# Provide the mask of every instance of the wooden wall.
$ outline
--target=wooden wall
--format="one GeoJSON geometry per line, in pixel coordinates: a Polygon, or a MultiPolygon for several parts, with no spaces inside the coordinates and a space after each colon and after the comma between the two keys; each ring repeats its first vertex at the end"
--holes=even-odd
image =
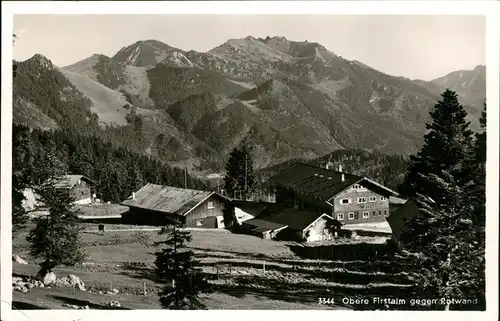
{"type": "Polygon", "coordinates": [[[216,217],[223,216],[223,212],[227,205],[225,200],[216,195],[213,195],[200,204],[185,216],[185,222],[186,226],[190,227],[209,228],[218,228],[217,224],[216,217]],[[213,208],[209,208],[209,204],[211,201],[213,205],[213,208]]]}

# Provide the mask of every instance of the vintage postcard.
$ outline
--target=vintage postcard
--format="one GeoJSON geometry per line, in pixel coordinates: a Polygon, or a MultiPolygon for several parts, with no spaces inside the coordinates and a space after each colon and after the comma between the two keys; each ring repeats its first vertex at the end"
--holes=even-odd
{"type": "Polygon", "coordinates": [[[167,310],[224,310],[220,317],[271,317],[261,310],[286,310],[284,318],[309,317],[300,313],[337,313],[343,317],[364,318],[383,310],[389,317],[406,310],[405,318],[442,318],[441,313],[452,313],[456,319],[496,319],[498,292],[498,89],[499,7],[496,3],[442,2],[368,2],[278,2],[252,3],[233,2],[7,3],[2,12],[2,320],[88,320],[110,318],[165,318],[167,310]]]}

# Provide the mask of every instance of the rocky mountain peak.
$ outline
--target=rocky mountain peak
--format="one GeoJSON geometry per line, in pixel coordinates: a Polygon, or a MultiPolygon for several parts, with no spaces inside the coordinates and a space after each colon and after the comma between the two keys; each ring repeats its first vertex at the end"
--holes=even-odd
{"type": "Polygon", "coordinates": [[[54,69],[54,66],[50,60],[44,56],[40,54],[35,54],[35,55],[27,61],[38,64],[39,67],[51,70],[54,69]]]}

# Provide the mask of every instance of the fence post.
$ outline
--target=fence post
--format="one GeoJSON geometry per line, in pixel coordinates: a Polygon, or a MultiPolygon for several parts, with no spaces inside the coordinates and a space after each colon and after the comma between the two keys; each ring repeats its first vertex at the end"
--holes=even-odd
{"type": "Polygon", "coordinates": [[[147,291],[146,284],[144,281],[143,286],[144,296],[148,295],[147,294],[147,291]]]}
{"type": "Polygon", "coordinates": [[[266,272],[265,269],[265,261],[263,264],[263,272],[265,273],[266,272]]]}
{"type": "Polygon", "coordinates": [[[219,267],[217,264],[216,267],[217,280],[219,280],[219,267]]]}

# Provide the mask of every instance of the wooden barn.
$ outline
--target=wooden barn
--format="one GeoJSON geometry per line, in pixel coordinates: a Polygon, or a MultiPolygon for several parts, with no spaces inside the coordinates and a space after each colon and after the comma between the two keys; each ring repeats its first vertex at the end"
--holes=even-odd
{"type": "Polygon", "coordinates": [[[230,209],[230,200],[223,196],[215,192],[187,189],[168,186],[157,185],[148,183],[121,204],[129,207],[129,211],[122,214],[122,222],[125,224],[144,225],[163,226],[170,225],[174,219],[186,227],[213,228],[223,228],[224,224],[223,219],[225,210],[230,209]]]}
{"type": "Polygon", "coordinates": [[[91,204],[94,200],[93,194],[94,192],[93,181],[86,177],[82,175],[64,175],[61,180],[57,183],[55,185],[56,188],[65,189],[69,190],[72,196],[75,200],[74,204],[91,204]]]}

